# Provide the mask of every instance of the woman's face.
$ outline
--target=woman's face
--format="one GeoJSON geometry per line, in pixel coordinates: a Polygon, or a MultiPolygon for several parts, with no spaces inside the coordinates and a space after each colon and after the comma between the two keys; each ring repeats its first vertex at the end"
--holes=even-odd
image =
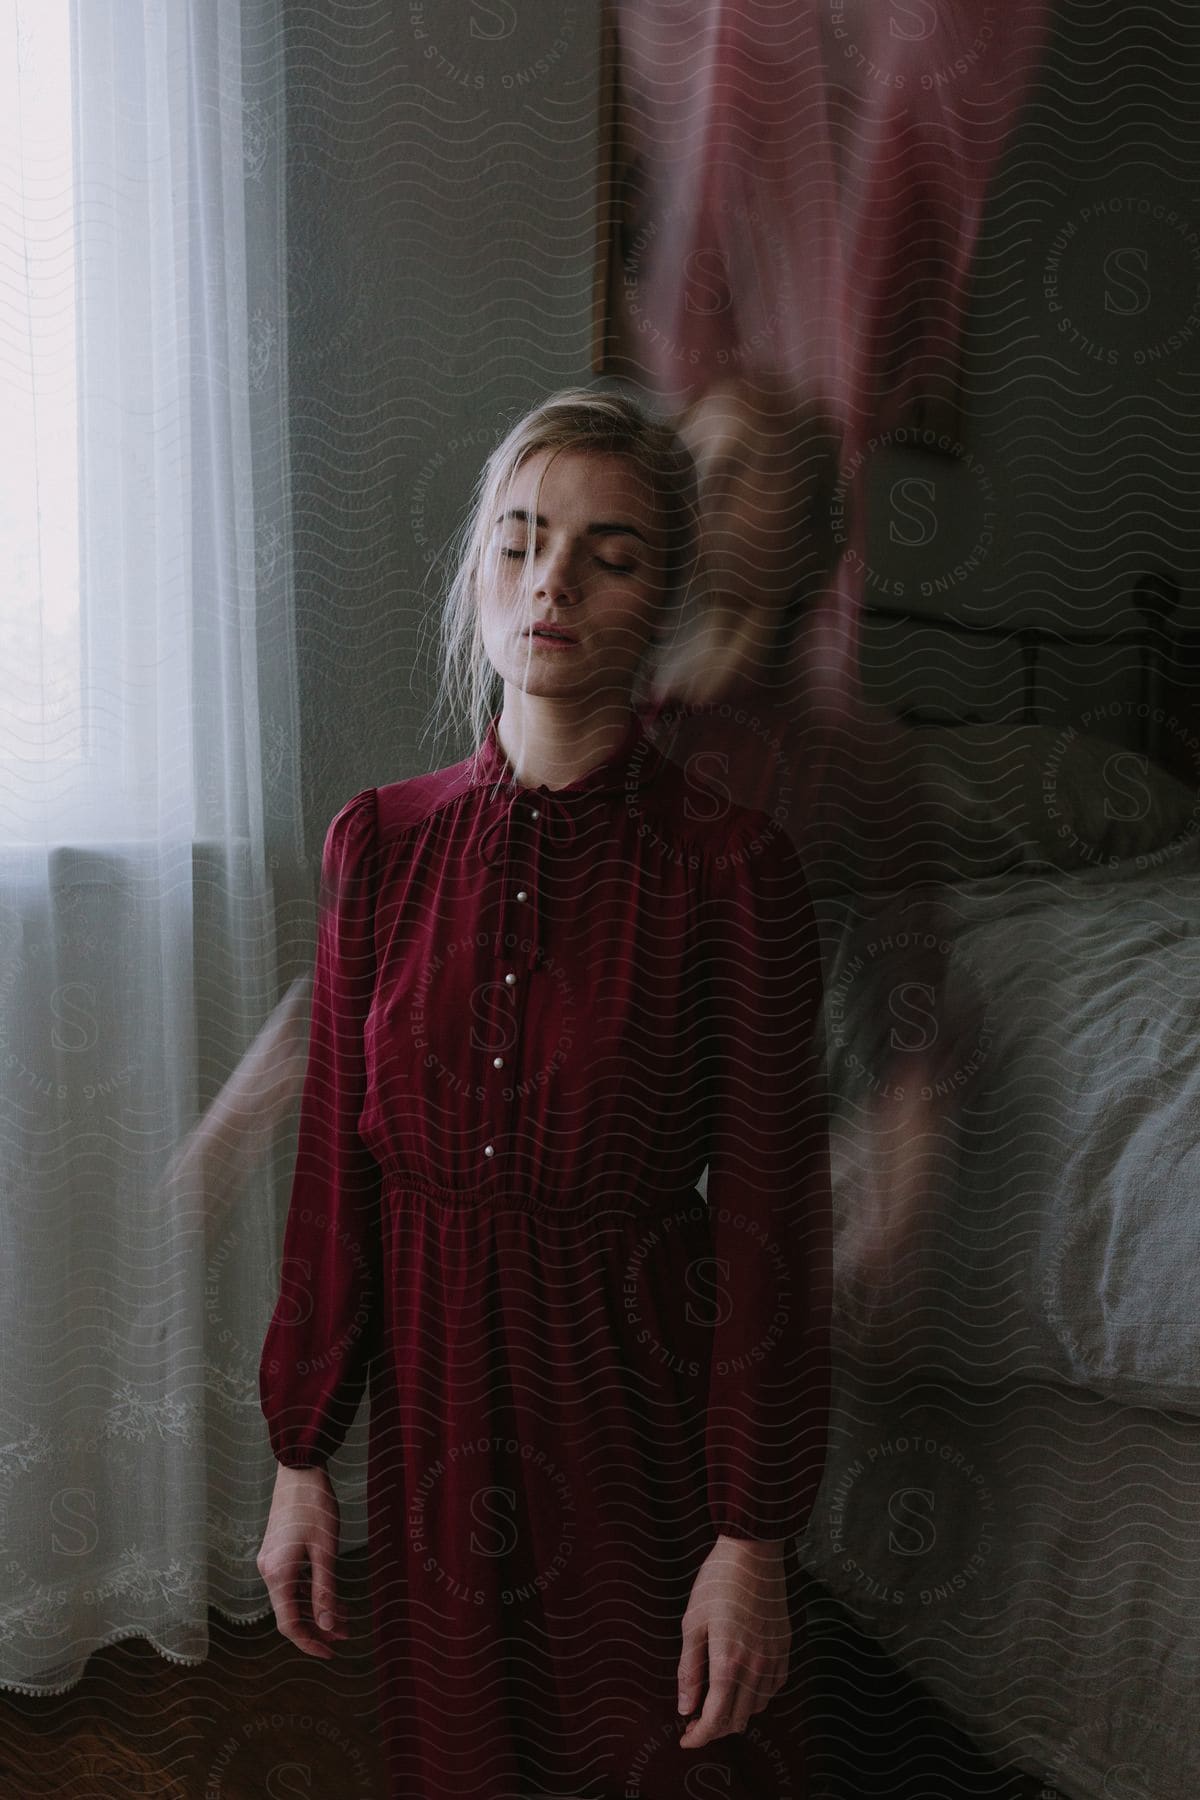
{"type": "Polygon", "coordinates": [[[633,464],[620,455],[544,450],[527,458],[517,471],[492,523],[481,570],[481,627],[487,656],[502,679],[529,695],[580,698],[607,690],[630,690],[661,608],[663,555],[661,527],[652,489],[633,464]],[[565,648],[538,639],[533,628],[544,623],[560,625],[576,640],[565,648]],[[534,516],[535,492],[542,469],[545,473],[534,516]]]}

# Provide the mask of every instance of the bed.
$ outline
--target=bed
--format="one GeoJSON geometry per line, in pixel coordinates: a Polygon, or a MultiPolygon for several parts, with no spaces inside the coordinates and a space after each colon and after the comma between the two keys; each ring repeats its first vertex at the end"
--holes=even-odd
{"type": "MultiPolygon", "coordinates": [[[[1193,1714],[1200,1664],[1200,781],[1200,741],[1162,699],[1176,586],[1158,571],[1138,586],[1136,627],[1107,635],[999,631],[969,639],[976,665],[988,649],[1015,653],[991,708],[946,682],[906,706],[914,774],[925,792],[922,855],[935,848],[941,879],[896,889],[865,910],[824,888],[818,902],[838,925],[827,975],[825,1033],[834,1109],[836,1399],[828,1467],[801,1551],[806,1568],[992,1753],[1040,1778],[1048,1795],[1192,1800],[1200,1790],[1200,1729],[1193,1714]],[[909,1214],[879,1150],[878,1121],[903,1118],[920,1174],[909,1214]],[[1122,675],[1071,708],[1047,670],[1059,654],[1072,667],[1092,656],[1122,675]],[[897,1096],[906,1047],[928,1044],[931,1018],[941,1030],[932,1092],[897,1096]],[[872,1204],[902,1219],[883,1263],[861,1223],[872,1204]],[[920,944],[931,931],[938,942],[934,985],[921,979],[920,944]]],[[[948,631],[955,643],[982,628],[887,614],[880,625],[914,668],[913,633],[948,631]]]]}

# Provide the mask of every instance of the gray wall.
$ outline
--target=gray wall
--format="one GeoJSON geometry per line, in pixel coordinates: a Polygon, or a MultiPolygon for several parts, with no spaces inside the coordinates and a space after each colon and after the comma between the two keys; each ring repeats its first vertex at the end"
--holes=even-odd
{"type": "Polygon", "coordinates": [[[288,222],[291,290],[289,357],[305,819],[312,854],[335,810],[358,789],[441,765],[468,750],[424,737],[436,681],[430,563],[458,521],[486,450],[508,424],[551,389],[589,378],[599,31],[596,0],[423,0],[368,0],[348,7],[296,8],[289,21],[288,222]]]}

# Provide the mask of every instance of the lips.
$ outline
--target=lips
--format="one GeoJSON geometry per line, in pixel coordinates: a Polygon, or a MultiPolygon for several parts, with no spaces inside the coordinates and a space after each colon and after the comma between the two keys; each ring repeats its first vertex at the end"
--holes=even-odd
{"type": "Polygon", "coordinates": [[[528,629],[523,635],[570,643],[578,643],[575,634],[563,628],[541,625],[528,629]]]}

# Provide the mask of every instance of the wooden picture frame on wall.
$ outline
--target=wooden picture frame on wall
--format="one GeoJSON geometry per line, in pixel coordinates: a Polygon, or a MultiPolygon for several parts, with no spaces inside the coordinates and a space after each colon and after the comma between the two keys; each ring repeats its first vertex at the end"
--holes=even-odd
{"type": "Polygon", "coordinates": [[[628,72],[622,62],[615,0],[601,0],[599,12],[600,41],[595,204],[596,231],[592,305],[591,368],[594,374],[652,389],[654,380],[640,352],[647,324],[639,280],[639,263],[658,230],[647,209],[647,143],[641,124],[646,108],[629,84],[628,72]]]}
{"type": "Polygon", "coordinates": [[[609,0],[601,0],[599,17],[600,41],[597,130],[597,167],[595,209],[595,251],[593,275],[591,350],[591,370],[598,375],[605,373],[605,359],[611,319],[613,267],[616,256],[614,220],[615,196],[619,185],[619,171],[617,163],[618,59],[615,11],[609,0]]]}

